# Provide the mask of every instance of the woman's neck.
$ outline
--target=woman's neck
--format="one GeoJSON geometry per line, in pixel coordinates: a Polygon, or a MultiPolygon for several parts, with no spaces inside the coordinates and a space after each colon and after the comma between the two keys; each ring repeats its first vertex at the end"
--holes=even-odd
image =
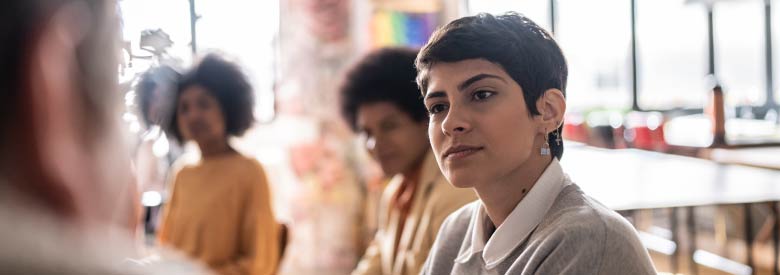
{"type": "Polygon", "coordinates": [[[501,225],[515,208],[525,197],[530,191],[552,160],[551,156],[532,155],[527,161],[508,174],[500,177],[496,181],[485,183],[475,187],[476,192],[485,207],[488,216],[496,228],[501,225]]]}
{"type": "Polygon", "coordinates": [[[202,143],[198,143],[201,153],[202,157],[205,159],[211,158],[223,155],[234,152],[234,151],[229,145],[226,138],[221,139],[202,143]]]}
{"type": "Polygon", "coordinates": [[[403,179],[412,180],[418,180],[417,178],[419,177],[421,173],[422,167],[424,164],[425,159],[428,155],[428,151],[426,149],[425,153],[422,153],[418,158],[409,168],[402,172],[401,171],[401,175],[405,178],[403,179]]]}

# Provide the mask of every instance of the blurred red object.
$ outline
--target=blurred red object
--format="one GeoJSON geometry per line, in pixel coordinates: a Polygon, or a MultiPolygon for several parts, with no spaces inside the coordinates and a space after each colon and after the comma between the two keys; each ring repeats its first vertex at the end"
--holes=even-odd
{"type": "Polygon", "coordinates": [[[630,112],[626,117],[624,139],[629,147],[646,150],[659,151],[665,151],[669,148],[664,139],[663,129],[664,119],[663,113],[655,112],[630,112]]]}
{"type": "Polygon", "coordinates": [[[588,143],[589,131],[584,121],[582,114],[569,114],[567,113],[564,120],[564,124],[562,136],[565,139],[584,143],[588,143]]]}

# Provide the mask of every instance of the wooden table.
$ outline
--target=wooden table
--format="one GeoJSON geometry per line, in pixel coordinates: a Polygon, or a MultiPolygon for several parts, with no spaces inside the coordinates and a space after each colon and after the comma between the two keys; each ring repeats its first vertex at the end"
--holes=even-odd
{"type": "Polygon", "coordinates": [[[707,149],[703,150],[702,157],[721,163],[738,164],[769,169],[780,170],[780,147],[776,146],[770,147],[737,148],[725,148],[707,149]]]}
{"type": "MultiPolygon", "coordinates": [[[[757,203],[772,202],[773,210],[777,209],[776,201],[780,201],[780,170],[775,170],[732,164],[724,164],[707,160],[633,149],[603,149],[567,142],[561,162],[564,170],[586,193],[614,210],[628,210],[670,208],[675,212],[679,207],[688,211],[686,226],[693,228],[693,208],[699,206],[734,204],[742,205],[748,214],[750,210],[750,204],[757,203]]],[[[750,215],[745,215],[746,229],[746,241],[748,245],[748,265],[755,270],[751,256],[753,236],[750,227],[750,215]]],[[[774,239],[775,243],[775,274],[778,274],[778,251],[777,247],[780,233],[775,225],[774,239]]],[[[673,220],[672,227],[677,226],[673,220]]]]}

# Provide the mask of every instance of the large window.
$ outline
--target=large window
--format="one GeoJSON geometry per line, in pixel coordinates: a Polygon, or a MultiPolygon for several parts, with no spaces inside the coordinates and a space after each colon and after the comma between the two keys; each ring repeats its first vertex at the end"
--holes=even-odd
{"type": "MultiPolygon", "coordinates": [[[[636,100],[639,108],[646,110],[701,109],[706,105],[711,91],[708,5],[713,4],[712,17],[715,75],[725,91],[727,107],[766,105],[768,81],[766,73],[766,57],[764,26],[764,0],[722,1],[690,0],[635,0],[636,60],[636,79],[632,79],[631,26],[631,0],[538,0],[534,1],[484,0],[468,0],[471,15],[480,12],[500,13],[511,10],[523,13],[547,28],[555,26],[555,37],[559,42],[569,63],[569,104],[573,109],[614,108],[622,109],[631,106],[633,81],[636,81],[636,100]],[[550,22],[552,9],[555,14],[555,25],[550,22]]],[[[776,84],[780,76],[780,45],[780,18],[777,0],[769,0],[773,4],[772,21],[773,30],[774,78],[776,84]]],[[[780,83],[774,85],[775,102],[780,103],[780,83]]]]}
{"type": "Polygon", "coordinates": [[[196,4],[197,13],[202,17],[198,20],[196,33],[198,50],[206,52],[214,49],[225,54],[234,59],[240,64],[247,74],[256,92],[255,116],[260,121],[268,121],[274,116],[274,96],[273,89],[275,56],[275,38],[278,32],[279,20],[279,1],[231,0],[198,0],[196,4]]]}
{"type": "Polygon", "coordinates": [[[723,86],[727,106],[738,106],[748,105],[759,106],[765,104],[767,83],[766,70],[766,55],[764,37],[764,1],[725,1],[716,3],[713,13],[714,17],[716,74],[723,86]]]}
{"type": "MultiPolygon", "coordinates": [[[[216,51],[239,63],[247,74],[256,92],[256,103],[255,114],[257,119],[261,121],[269,120],[274,114],[274,94],[272,89],[274,80],[275,38],[278,31],[279,14],[278,1],[220,0],[195,0],[196,13],[201,17],[196,24],[196,43],[198,54],[216,51]]],[[[188,0],[167,1],[145,0],[126,0],[120,2],[123,24],[123,38],[130,42],[132,54],[138,56],[151,55],[139,48],[141,31],[162,29],[173,42],[167,53],[168,62],[184,69],[191,65],[193,55],[191,46],[190,5],[188,0]]],[[[134,58],[131,67],[127,68],[122,76],[123,80],[129,80],[154,64],[150,59],[134,58]]]]}
{"type": "MultiPolygon", "coordinates": [[[[189,63],[192,55],[190,46],[189,7],[187,1],[124,0],[119,2],[119,11],[121,15],[121,22],[123,45],[123,56],[119,70],[119,79],[125,99],[126,109],[123,118],[127,125],[129,132],[133,134],[140,134],[142,130],[142,123],[137,113],[136,98],[135,92],[131,90],[132,85],[142,73],[159,63],[180,67],[189,63]],[[169,40],[172,44],[161,54],[141,49],[142,33],[152,31],[161,36],[151,40],[160,41],[169,40]]],[[[165,42],[161,43],[150,43],[158,46],[169,44],[165,42]]],[[[156,49],[145,44],[144,48],[151,50],[156,49]]]]}
{"type": "Polygon", "coordinates": [[[644,109],[699,108],[704,106],[708,90],[706,78],[708,73],[707,44],[707,16],[706,9],[703,4],[693,3],[683,0],[637,0],[637,16],[636,20],[638,65],[638,105],[644,109]]]}
{"type": "Polygon", "coordinates": [[[509,11],[514,11],[523,14],[548,31],[551,30],[551,21],[549,0],[469,0],[468,3],[469,12],[473,15],[482,12],[494,14],[502,14],[509,11]]]}
{"type": "Polygon", "coordinates": [[[572,109],[585,109],[597,107],[618,108],[626,108],[631,106],[631,60],[630,45],[631,41],[630,16],[630,1],[618,0],[558,0],[558,20],[556,38],[566,56],[569,68],[569,72],[567,92],[567,101],[572,109]]]}
{"type": "MultiPolygon", "coordinates": [[[[178,59],[185,63],[189,61],[192,54],[190,46],[191,41],[189,4],[185,1],[128,0],[120,1],[120,8],[122,16],[122,32],[124,40],[130,42],[129,52],[136,56],[151,56],[149,52],[140,49],[140,41],[142,32],[146,30],[161,30],[169,35],[173,44],[167,51],[168,56],[178,59]]],[[[125,56],[125,62],[128,62],[124,77],[132,78],[134,73],[145,71],[151,64],[150,59],[140,58],[132,58],[132,64],[129,56],[125,56]]]]}
{"type": "Polygon", "coordinates": [[[772,1],[772,15],[771,22],[772,26],[773,50],[772,48],[773,56],[773,62],[774,84],[774,97],[778,105],[780,105],[780,6],[780,1],[772,1]]]}

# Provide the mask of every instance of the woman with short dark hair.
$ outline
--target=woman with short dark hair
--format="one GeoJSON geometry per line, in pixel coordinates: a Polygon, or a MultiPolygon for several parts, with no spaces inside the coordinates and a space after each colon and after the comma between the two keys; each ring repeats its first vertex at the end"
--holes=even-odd
{"type": "Polygon", "coordinates": [[[563,149],[560,133],[566,105],[565,95],[567,72],[566,61],[558,45],[548,33],[524,16],[510,13],[498,16],[480,14],[455,20],[436,32],[417,57],[418,80],[430,118],[428,133],[438,165],[449,182],[456,187],[474,189],[481,200],[465,206],[448,217],[442,226],[421,274],[655,274],[653,265],[635,230],[624,218],[583,193],[567,176],[558,161],[562,157],[563,149]]]}

